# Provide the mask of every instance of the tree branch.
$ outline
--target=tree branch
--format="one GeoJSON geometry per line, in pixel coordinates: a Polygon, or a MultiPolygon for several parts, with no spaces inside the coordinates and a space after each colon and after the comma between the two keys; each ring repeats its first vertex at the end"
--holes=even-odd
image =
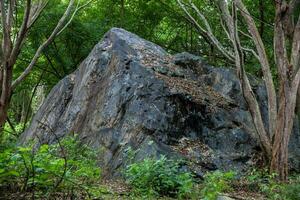
{"type": "Polygon", "coordinates": [[[21,27],[17,35],[18,35],[16,41],[16,42],[13,49],[11,54],[10,59],[12,62],[16,62],[16,59],[19,53],[21,48],[26,34],[28,29],[27,28],[28,21],[29,19],[31,4],[31,0],[27,0],[25,10],[23,19],[21,27]]]}
{"type": "Polygon", "coordinates": [[[76,14],[76,13],[82,9],[87,6],[94,1],[96,0],[91,0],[87,2],[87,3],[80,6],[79,7],[80,1],[78,1],[76,8],[68,22],[66,24],[57,35],[59,35],[63,32],[65,28],[67,28],[72,21],[76,14]]]}
{"type": "Polygon", "coordinates": [[[45,0],[47,1],[39,1],[39,4],[37,4],[35,9],[33,13],[32,9],[31,11],[30,14],[31,12],[30,20],[29,20],[27,25],[28,29],[30,29],[39,17],[44,9],[47,5],[49,1],[50,0],[45,0]]]}
{"type": "Polygon", "coordinates": [[[21,81],[27,77],[32,70],[34,66],[35,65],[44,49],[55,39],[57,35],[64,26],[67,19],[71,14],[72,12],[72,10],[75,0],[70,0],[69,4],[65,12],[59,21],[57,25],[47,40],[39,47],[31,61],[31,62],[23,72],[12,84],[12,89],[14,89],[21,81]]]}
{"type": "Polygon", "coordinates": [[[177,0],[178,3],[182,9],[186,14],[191,21],[197,28],[197,29],[201,35],[209,39],[212,45],[213,44],[229,61],[234,62],[234,55],[224,47],[214,35],[212,32],[210,27],[209,24],[206,19],[197,8],[195,5],[193,7],[193,3],[191,4],[194,11],[195,10],[197,14],[204,23],[206,27],[207,28],[203,28],[197,21],[189,12],[186,7],[182,2],[181,0],[177,0]]]}
{"type": "Polygon", "coordinates": [[[1,0],[0,3],[1,20],[2,26],[3,37],[2,44],[2,49],[3,57],[6,61],[9,54],[9,48],[10,38],[8,29],[9,29],[7,22],[7,18],[8,18],[5,8],[4,2],[5,1],[1,0]]]}
{"type": "Polygon", "coordinates": [[[13,14],[16,4],[16,0],[10,0],[8,4],[7,19],[7,24],[9,31],[8,29],[9,35],[10,35],[13,24],[13,20],[14,20],[13,14]]]}
{"type": "Polygon", "coordinates": [[[291,62],[290,60],[292,67],[293,65],[294,74],[300,67],[300,15],[299,15],[297,23],[294,30],[293,41],[292,45],[291,62]]]}
{"type": "Polygon", "coordinates": [[[235,52],[235,62],[237,70],[237,74],[240,81],[241,88],[245,99],[249,107],[250,112],[257,132],[257,136],[258,136],[261,143],[261,146],[266,154],[267,155],[271,155],[271,144],[265,129],[260,109],[254,93],[252,90],[250,83],[244,68],[243,57],[242,46],[241,48],[240,40],[238,34],[236,10],[236,5],[234,1],[232,7],[233,10],[231,15],[228,9],[228,3],[224,0],[215,0],[220,10],[222,18],[226,25],[229,32],[230,39],[233,44],[235,52]]]}
{"type": "Polygon", "coordinates": [[[241,0],[235,0],[237,7],[241,10],[241,14],[247,23],[248,29],[252,37],[252,39],[256,47],[258,53],[258,57],[257,58],[261,64],[263,75],[264,80],[267,92],[268,100],[268,111],[269,128],[268,132],[269,132],[271,138],[272,138],[272,134],[275,132],[276,126],[277,110],[277,106],[276,93],[269,62],[264,45],[258,30],[257,29],[255,22],[251,16],[249,12],[241,0]]]}

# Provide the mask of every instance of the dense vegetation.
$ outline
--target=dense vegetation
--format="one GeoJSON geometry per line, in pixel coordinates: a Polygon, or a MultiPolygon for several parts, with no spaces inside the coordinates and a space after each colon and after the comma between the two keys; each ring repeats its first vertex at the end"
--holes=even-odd
{"type": "MultiPolygon", "coordinates": [[[[60,79],[74,71],[87,55],[95,44],[99,42],[103,35],[112,27],[121,27],[155,43],[160,45],[172,53],[186,51],[203,57],[212,64],[219,66],[230,66],[230,65],[205,38],[199,37],[197,32],[181,10],[175,0],[163,0],[153,1],[149,0],[135,1],[124,1],[124,6],[122,6],[122,1],[95,1],[78,12],[74,17],[67,29],[64,30],[61,35],[54,40],[43,53],[31,74],[16,89],[12,95],[12,101],[9,110],[9,120],[15,126],[24,121],[28,122],[40,101],[60,79]]],[[[15,66],[15,78],[20,75],[28,63],[39,46],[55,26],[58,20],[62,15],[68,2],[56,0],[50,1],[38,21],[28,34],[27,42],[21,52],[20,57],[15,66]]],[[[269,45],[267,49],[272,48],[272,41],[270,37],[272,34],[272,28],[268,24],[272,23],[273,13],[271,0],[270,2],[262,1],[264,12],[262,22],[258,20],[261,26],[263,37],[269,45]]],[[[207,13],[213,24],[214,30],[220,29],[217,10],[209,3],[205,1],[202,2],[198,1],[199,6],[211,13],[207,13]]],[[[249,54],[249,59],[246,63],[250,71],[254,74],[261,75],[260,69],[258,63],[253,63],[252,59],[249,54]]],[[[249,9],[254,11],[253,15],[257,17],[261,15],[259,10],[252,8],[257,8],[259,3],[250,1],[247,5],[249,9]]],[[[215,33],[222,38],[222,33],[215,33]]]]}
{"type": "MultiPolygon", "coordinates": [[[[207,173],[204,177],[204,180],[197,180],[193,174],[181,167],[184,161],[179,162],[162,156],[158,159],[152,158],[146,158],[138,162],[130,162],[122,172],[124,179],[117,186],[113,187],[108,183],[102,181],[101,172],[98,163],[101,159],[102,154],[101,149],[97,150],[91,148],[79,142],[77,136],[69,136],[56,143],[49,145],[45,144],[37,147],[32,144],[24,147],[17,145],[11,141],[7,144],[1,144],[0,163],[0,189],[1,197],[5,199],[18,198],[22,198],[31,199],[36,198],[47,199],[54,196],[58,198],[93,199],[97,199],[101,198],[108,199],[120,198],[125,199],[198,199],[215,200],[221,195],[226,195],[238,197],[244,197],[256,199],[261,198],[280,200],[284,199],[289,200],[295,200],[299,199],[300,191],[300,176],[290,176],[290,183],[281,183],[276,181],[276,174],[271,175],[264,169],[254,169],[248,172],[245,177],[240,177],[233,171],[226,172],[216,171],[207,173]]],[[[134,156],[139,150],[128,149],[125,155],[134,156]]]]}
{"type": "Polygon", "coordinates": [[[0,171],[1,193],[5,198],[19,197],[23,196],[28,198],[31,197],[49,198],[53,195],[57,195],[66,198],[69,196],[86,196],[90,198],[94,198],[99,197],[102,191],[99,186],[101,171],[97,164],[97,156],[100,154],[86,145],[80,144],[73,136],[62,139],[55,144],[49,145],[45,144],[38,147],[34,146],[34,141],[31,145],[21,146],[12,143],[1,146],[0,161],[1,170],[0,171]],[[12,192],[16,194],[12,196],[8,196],[12,192]]]}
{"type": "MultiPolygon", "coordinates": [[[[73,16],[69,16],[70,20],[67,27],[43,50],[32,71],[8,96],[7,118],[1,130],[0,139],[0,197],[9,198],[23,197],[32,198],[49,198],[54,195],[64,198],[84,198],[88,199],[105,198],[162,198],[197,199],[202,198],[210,200],[216,199],[220,194],[247,195],[254,195],[253,199],[263,197],[269,199],[300,199],[300,180],[299,175],[294,175],[284,182],[278,181],[277,174],[272,173],[268,169],[253,169],[244,177],[240,177],[234,172],[211,172],[205,175],[203,180],[196,179],[193,174],[181,168],[181,163],[165,157],[157,159],[147,158],[136,163],[129,163],[123,174],[126,192],[118,192],[108,186],[101,178],[101,150],[97,151],[79,141],[76,137],[56,138],[55,144],[45,144],[37,146],[35,142],[22,146],[18,144],[19,135],[24,132],[34,114],[45,97],[56,83],[64,77],[74,71],[108,30],[113,27],[121,27],[161,46],[171,53],[186,51],[201,56],[209,63],[216,66],[235,67],[234,62],[230,62],[207,37],[202,36],[199,30],[180,6],[176,0],[94,0],[77,11],[73,16]]],[[[50,0],[28,33],[14,65],[9,67],[13,69],[12,79],[16,80],[24,71],[34,56],[37,50],[50,35],[65,12],[69,2],[64,0],[50,0]]],[[[244,3],[252,15],[270,61],[270,69],[276,89],[280,88],[281,77],[276,69],[276,58],[273,47],[274,29],[274,20],[276,3],[270,0],[243,0],[244,3]]],[[[230,49],[230,40],[222,30],[223,24],[219,22],[222,14],[216,5],[210,1],[194,0],[195,5],[203,14],[208,19],[215,37],[223,44],[225,49],[230,49]]],[[[11,1],[3,0],[2,4],[3,10],[8,8],[9,2],[15,2],[16,6],[13,27],[10,34],[16,38],[23,19],[26,14],[25,4],[21,0],[11,1]]],[[[260,78],[264,76],[261,64],[251,52],[245,52],[242,57],[246,71],[260,78]]],[[[246,22],[239,18],[240,44],[247,49],[255,49],[255,42],[249,39],[246,22]]],[[[292,54],[290,35],[287,35],[287,47],[288,55],[292,54]]],[[[4,27],[8,25],[1,23],[1,38],[5,36],[4,27]]],[[[300,7],[296,2],[295,15],[299,15],[300,7]]],[[[32,1],[33,6],[43,1],[32,1]]],[[[81,6],[86,1],[78,1],[81,6]]],[[[197,12],[191,15],[197,18],[197,12]]],[[[1,63],[3,59],[0,51],[1,63]]]]}

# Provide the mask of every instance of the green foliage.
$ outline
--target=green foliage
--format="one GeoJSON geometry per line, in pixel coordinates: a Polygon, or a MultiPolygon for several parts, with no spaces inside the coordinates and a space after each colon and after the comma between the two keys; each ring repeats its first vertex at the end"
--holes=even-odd
{"type": "Polygon", "coordinates": [[[187,196],[192,193],[193,183],[193,179],[191,174],[186,172],[181,172],[180,169],[179,163],[169,159],[162,155],[161,158],[157,160],[152,158],[147,158],[140,162],[131,164],[128,167],[125,174],[127,181],[132,187],[135,193],[139,195],[148,196],[160,196],[158,195],[167,196],[176,196],[180,198],[188,197],[187,196]]]}
{"type": "Polygon", "coordinates": [[[299,200],[300,198],[300,181],[298,177],[298,181],[294,183],[284,185],[283,187],[283,191],[284,199],[289,200],[299,200]]]}
{"type": "Polygon", "coordinates": [[[283,185],[281,184],[272,177],[270,175],[270,178],[264,180],[266,181],[262,183],[259,183],[260,189],[262,193],[268,197],[268,199],[273,200],[279,200],[283,199],[283,197],[281,191],[283,191],[283,185]]]}
{"type": "Polygon", "coordinates": [[[261,191],[266,195],[268,199],[273,200],[299,200],[300,196],[300,184],[299,180],[296,182],[287,183],[283,183],[276,181],[272,176],[268,181],[268,183],[265,183],[261,184],[261,191]]]}
{"type": "Polygon", "coordinates": [[[88,147],[87,145],[81,144],[73,137],[68,137],[55,144],[48,145],[44,144],[37,148],[32,144],[26,147],[18,146],[9,147],[0,153],[0,187],[11,187],[24,192],[33,191],[38,195],[48,197],[55,192],[68,193],[73,193],[73,195],[85,195],[91,197],[99,195],[99,191],[101,188],[96,189],[100,179],[100,170],[97,164],[97,152],[88,147]]]}
{"type": "Polygon", "coordinates": [[[231,189],[230,185],[230,181],[235,177],[235,173],[231,171],[229,172],[224,173],[220,171],[216,171],[214,172],[208,173],[205,175],[205,179],[203,184],[204,186],[202,190],[201,189],[201,193],[205,200],[216,200],[219,194],[227,190],[229,190],[231,189]]]}
{"type": "Polygon", "coordinates": [[[265,170],[259,170],[253,169],[247,176],[247,181],[251,184],[257,186],[254,188],[258,188],[268,199],[273,200],[296,200],[300,199],[300,177],[292,178],[291,179],[290,183],[285,183],[279,182],[276,178],[276,174],[269,174],[268,170],[264,169],[265,170]]]}
{"type": "Polygon", "coordinates": [[[257,191],[257,190],[261,191],[264,195],[268,197],[268,199],[281,199],[282,197],[280,193],[278,192],[282,190],[282,185],[277,182],[275,178],[276,176],[276,174],[270,174],[268,170],[266,169],[259,170],[255,169],[252,169],[246,176],[246,180],[249,184],[250,185],[249,189],[252,191],[257,191]]]}

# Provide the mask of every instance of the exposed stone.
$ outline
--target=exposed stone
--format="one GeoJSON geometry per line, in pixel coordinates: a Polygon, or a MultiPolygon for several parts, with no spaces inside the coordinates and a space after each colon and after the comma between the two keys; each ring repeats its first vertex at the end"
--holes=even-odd
{"type": "MultiPolygon", "coordinates": [[[[120,169],[127,163],[126,151],[130,146],[134,149],[139,149],[135,159],[140,159],[150,156],[158,156],[162,154],[180,159],[187,159],[190,169],[200,176],[206,171],[218,169],[243,171],[256,161],[256,154],[260,149],[255,138],[255,130],[237,79],[233,69],[217,68],[209,66],[199,57],[186,53],[172,56],[158,46],[122,29],[113,28],[108,32],[100,43],[96,45],[90,54],[75,72],[61,80],[52,90],[33,119],[31,125],[21,138],[21,143],[37,137],[41,143],[50,142],[55,142],[55,137],[61,137],[74,133],[78,134],[82,141],[103,149],[102,164],[108,175],[116,175],[120,173],[120,169]]],[[[294,169],[299,170],[300,141],[298,124],[295,129],[297,133],[293,137],[291,156],[294,169]]],[[[252,83],[266,120],[267,110],[265,88],[253,77],[252,83]]]]}
{"type": "Polygon", "coordinates": [[[226,196],[219,196],[218,195],[217,200],[235,200],[233,198],[226,196]]]}

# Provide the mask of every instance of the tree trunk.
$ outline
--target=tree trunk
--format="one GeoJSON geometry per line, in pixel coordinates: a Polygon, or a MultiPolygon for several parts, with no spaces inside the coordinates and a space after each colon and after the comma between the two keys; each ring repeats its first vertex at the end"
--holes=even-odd
{"type": "Polygon", "coordinates": [[[121,0],[121,15],[120,26],[124,28],[124,24],[125,14],[125,0],[121,0]]]}
{"type": "MultiPolygon", "coordinates": [[[[277,103],[277,97],[268,56],[262,37],[264,30],[264,4],[263,0],[259,0],[259,7],[261,23],[259,29],[254,19],[244,4],[242,0],[227,1],[225,0],[214,0],[220,12],[221,22],[224,31],[232,45],[232,49],[228,50],[215,36],[208,21],[195,4],[190,1],[189,9],[181,0],[176,0],[203,38],[208,38],[211,43],[229,60],[235,63],[243,94],[250,111],[260,144],[268,162],[271,172],[275,172],[280,180],[287,181],[288,169],[288,145],[292,129],[295,112],[297,92],[300,79],[300,18],[299,13],[296,26],[292,23],[294,18],[295,11],[299,8],[300,0],[275,0],[274,41],[274,55],[280,87],[279,93],[279,107],[277,103]],[[244,59],[245,51],[250,51],[259,62],[261,66],[268,99],[268,118],[269,126],[263,122],[259,104],[253,91],[246,73],[244,66],[244,59]],[[251,39],[254,44],[256,49],[252,49],[244,48],[239,37],[238,18],[240,13],[245,22],[251,39]],[[197,21],[189,10],[197,15],[202,24],[197,21]],[[290,45],[287,41],[288,39],[292,41],[290,45]]],[[[299,88],[298,111],[300,116],[300,90],[299,88]]]]}
{"type": "Polygon", "coordinates": [[[285,107],[286,107],[286,103],[285,98],[282,98],[282,99],[279,110],[277,124],[276,130],[274,136],[274,141],[272,150],[272,154],[270,166],[270,171],[277,174],[279,179],[283,181],[286,181],[288,173],[288,158],[287,160],[288,152],[288,141],[287,135],[288,137],[289,132],[287,132],[287,124],[288,119],[285,107]]]}
{"type": "Polygon", "coordinates": [[[265,23],[264,20],[264,11],[265,13],[264,8],[264,0],[259,0],[259,8],[260,22],[259,29],[259,33],[261,37],[262,38],[263,38],[264,30],[265,23]]]}
{"type": "Polygon", "coordinates": [[[293,114],[285,113],[290,115],[288,116],[281,115],[278,119],[278,126],[275,134],[274,143],[272,151],[272,156],[270,166],[270,171],[277,174],[279,180],[283,181],[287,181],[288,175],[288,147],[290,136],[292,129],[293,114]]]}
{"type": "Polygon", "coordinates": [[[296,108],[296,113],[298,117],[298,121],[300,124],[300,87],[298,87],[297,97],[296,108]]]}
{"type": "Polygon", "coordinates": [[[284,181],[284,182],[287,181],[288,171],[288,145],[286,145],[284,141],[286,137],[282,137],[281,140],[283,141],[279,143],[279,145],[276,149],[276,151],[273,151],[273,152],[270,169],[271,172],[276,174],[277,175],[279,180],[284,181]]]}
{"type": "Polygon", "coordinates": [[[292,133],[294,117],[295,117],[295,112],[296,100],[297,94],[293,91],[298,91],[296,85],[289,86],[289,83],[285,82],[286,83],[282,82],[281,89],[280,87],[279,94],[280,101],[277,119],[277,124],[273,142],[272,151],[272,156],[270,166],[270,171],[277,174],[279,180],[283,181],[287,181],[288,175],[288,147],[291,133],[292,133]]]}
{"type": "Polygon", "coordinates": [[[8,110],[10,97],[6,97],[5,101],[3,102],[5,103],[1,102],[0,103],[0,135],[1,137],[1,133],[3,129],[7,119],[8,110]]]}
{"type": "Polygon", "coordinates": [[[6,108],[2,105],[0,105],[0,127],[2,127],[5,122],[7,117],[5,109],[6,108]]]}
{"type": "Polygon", "coordinates": [[[1,132],[3,128],[7,119],[7,113],[8,111],[11,94],[12,72],[13,67],[8,63],[10,62],[6,62],[1,66],[3,67],[1,75],[1,84],[2,82],[1,88],[0,107],[0,130],[1,132]]]}

